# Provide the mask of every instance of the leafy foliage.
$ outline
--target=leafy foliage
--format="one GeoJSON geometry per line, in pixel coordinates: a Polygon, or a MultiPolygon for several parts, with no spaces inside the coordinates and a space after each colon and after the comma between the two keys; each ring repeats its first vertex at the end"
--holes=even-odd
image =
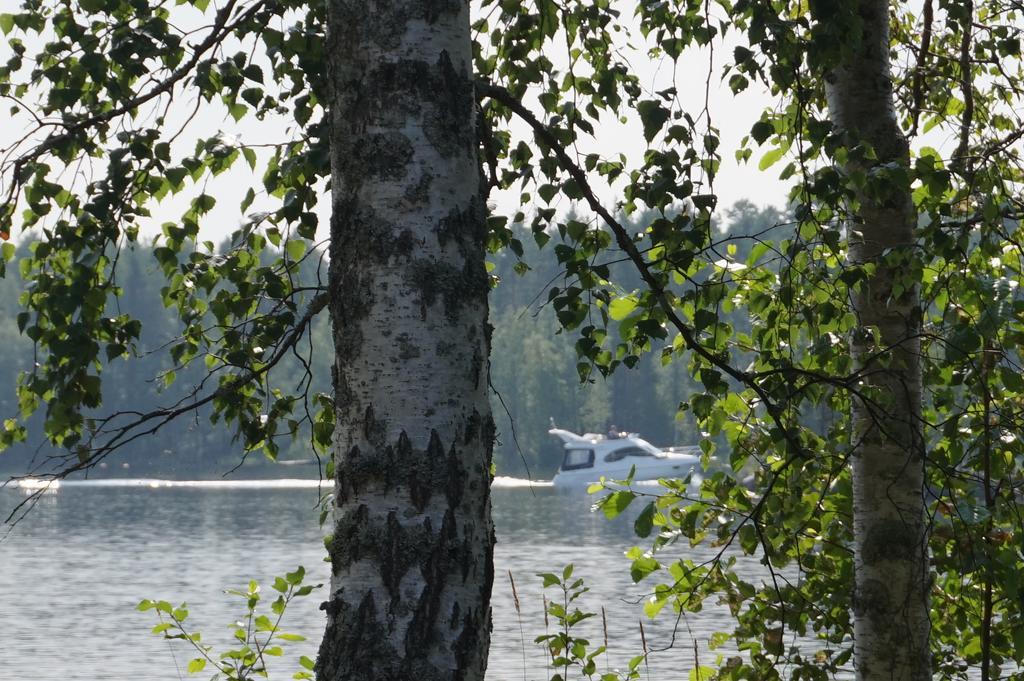
{"type": "MultiPolygon", "coordinates": [[[[163,280],[151,246],[135,246],[120,253],[117,276],[122,293],[115,302],[120,313],[138,321],[142,331],[131,356],[106,363],[103,373],[103,406],[83,411],[84,418],[95,420],[112,413],[156,412],[187,401],[207,375],[206,362],[177,363],[165,350],[181,335],[177,312],[159,304],[163,280]]],[[[211,404],[197,410],[197,418],[180,418],[161,427],[159,431],[132,443],[98,464],[102,474],[184,478],[219,477],[239,465],[245,444],[233,440],[230,429],[204,427],[212,413],[211,404]]],[[[0,359],[0,413],[10,417],[18,416],[19,406],[15,389],[19,372],[32,368],[37,356],[33,342],[18,332],[16,319],[21,308],[18,301],[24,287],[20,275],[10,271],[0,285],[0,308],[3,312],[0,330],[7,351],[0,359]]],[[[12,443],[0,458],[0,470],[11,476],[51,472],[65,460],[60,454],[40,445],[44,414],[38,414],[16,425],[25,429],[26,441],[12,443]]],[[[311,414],[329,392],[330,357],[322,353],[312,355],[304,366],[301,355],[281,358],[278,368],[282,376],[300,377],[308,373],[311,414]]],[[[299,404],[294,437],[288,432],[277,432],[274,437],[278,460],[311,460],[311,432],[304,405],[299,404]]],[[[314,347],[330,346],[330,328],[322,314],[309,325],[307,342],[314,347]]],[[[248,459],[245,476],[265,474],[273,468],[262,454],[248,459]]],[[[307,260],[301,276],[316,276],[307,260]]],[[[22,243],[17,253],[26,255],[33,244],[22,243]]]]}
{"type": "MultiPolygon", "coordinates": [[[[239,646],[217,654],[211,646],[202,643],[201,632],[190,631],[186,623],[190,614],[185,603],[175,607],[167,601],[143,599],[136,608],[140,611],[154,611],[161,622],[152,628],[152,634],[161,635],[166,639],[185,641],[198,656],[189,661],[187,669],[190,674],[202,672],[211,666],[215,671],[213,678],[228,681],[250,681],[257,677],[267,677],[267,658],[284,656],[284,649],[281,644],[306,640],[302,636],[281,631],[280,623],[289,605],[295,599],[307,596],[322,585],[303,584],[306,570],[300,565],[296,570],[274,579],[272,586],[277,594],[270,606],[271,615],[258,614],[259,605],[263,597],[258,583],[251,580],[245,590],[230,589],[226,593],[244,599],[246,606],[243,617],[231,625],[233,637],[239,646]]],[[[294,679],[313,679],[313,660],[303,655],[299,661],[301,669],[293,674],[294,679]]]]}
{"type": "MultiPolygon", "coordinates": [[[[278,453],[277,434],[296,433],[301,414],[313,423],[314,444],[327,446],[334,412],[307,392],[273,385],[270,371],[300,343],[313,316],[324,306],[318,268],[302,268],[304,260],[322,255],[315,246],[317,187],[329,171],[322,126],[323,72],[310,66],[322,62],[322,9],[296,15],[297,3],[225,3],[194,40],[170,18],[169,8],[121,1],[83,3],[79,9],[32,0],[2,22],[13,56],[0,70],[0,94],[35,122],[27,135],[8,149],[3,166],[7,196],[0,209],[0,231],[10,235],[16,222],[21,229],[36,227],[43,237],[18,264],[22,277],[33,285],[22,294],[18,326],[35,344],[40,359],[18,380],[21,419],[44,410],[43,430],[50,443],[69,452],[61,474],[93,466],[114,450],[153,432],[175,418],[210,404],[213,419],[234,423],[245,450],[262,449],[272,458],[278,453]],[[86,417],[103,399],[101,376],[105,366],[138,353],[141,325],[133,316],[117,312],[121,250],[139,241],[139,224],[152,217],[159,201],[172,198],[185,209],[176,220],[163,224],[163,236],[153,253],[166,278],[161,300],[179,316],[179,337],[167,348],[174,367],[162,375],[167,384],[194,362],[204,363],[208,378],[175,405],[143,413],[128,411],[101,418],[86,417]],[[260,184],[251,188],[240,206],[244,212],[259,198],[268,210],[248,214],[224,252],[199,239],[199,224],[213,213],[217,202],[205,185],[241,159],[264,169],[260,184]],[[197,139],[189,150],[180,136],[192,120],[175,121],[169,104],[185,96],[195,109],[219,105],[237,121],[244,116],[290,120],[294,138],[268,144],[246,144],[228,130],[197,139]],[[25,54],[37,36],[53,36],[38,56],[25,54]],[[239,48],[229,55],[227,41],[239,48]]],[[[25,429],[11,420],[1,436],[4,445],[25,439],[25,429]]],[[[193,20],[201,20],[208,3],[195,2],[193,20]]]]}
{"type": "MultiPolygon", "coordinates": [[[[719,670],[730,678],[821,677],[842,672],[851,657],[852,507],[848,461],[855,448],[848,416],[853,399],[884,413],[891,396],[865,390],[850,353],[851,338],[867,344],[883,366],[888,351],[851,311],[849,300],[880,265],[899,271],[893,296],[920,289],[925,319],[922,356],[927,394],[924,418],[934,563],[939,572],[933,594],[933,649],[941,673],[955,676],[977,664],[986,679],[1004,664],[1024,662],[1024,650],[1012,636],[1021,615],[1012,545],[1024,530],[1018,512],[1020,470],[1017,339],[1024,309],[1016,286],[1023,261],[1019,235],[1021,170],[1019,9],[997,3],[926,3],[923,15],[904,5],[893,6],[890,23],[898,113],[913,150],[910,164],[879,163],[877,149],[853,144],[829,119],[824,89],[831,68],[854,49],[860,23],[854,4],[640,2],[628,21],[611,3],[485,3],[477,68],[487,80],[485,112],[495,130],[493,178],[536,208],[531,223],[539,243],[558,233],[557,255],[569,278],[549,298],[565,328],[577,331],[582,374],[609,373],[649,352],[685,364],[699,384],[686,406],[705,433],[708,458],[723,437],[732,473],[709,476],[697,501],[671,481],[646,512],[661,560],[635,553],[633,576],[656,580],[652,609],[699,610],[708,597],[724,596],[737,617],[737,629],[725,635],[750,656],[742,665],[719,670]],[[758,84],[779,96],[777,107],[755,114],[736,156],[792,181],[792,217],[760,232],[719,239],[711,222],[717,203],[713,184],[723,153],[706,96],[683,97],[674,74],[729,34],[734,50],[708,64],[709,82],[724,58],[724,78],[735,93],[758,84]],[[852,267],[845,256],[863,200],[881,203],[909,189],[920,220],[917,245],[885,253],[881,261],[852,267]],[[584,151],[602,120],[638,116],[646,151],[640,159],[584,151]],[[720,544],[721,558],[708,566],[669,556],[683,541],[720,544]],[[596,190],[603,181],[614,187],[626,214],[649,212],[639,226],[625,226],[596,190]],[[736,547],[759,558],[770,572],[761,583],[743,578],[734,563],[736,547]],[[628,60],[645,52],[667,76],[642,83],[628,60]],[[623,282],[606,267],[611,253],[631,261],[643,283],[623,282]],[[561,197],[583,202],[594,218],[570,218],[556,208],[561,197]],[[818,640],[817,648],[781,646],[783,631],[818,640]],[[735,482],[753,468],[757,494],[735,482]],[[522,136],[502,124],[515,118],[528,127],[522,136]],[[827,413],[824,427],[809,427],[809,415],[827,413]],[[944,135],[956,141],[941,153],[934,148],[944,135]],[[749,324],[740,328],[729,317],[737,311],[749,324]]],[[[617,510],[628,498],[618,491],[603,508],[617,510]]]]}

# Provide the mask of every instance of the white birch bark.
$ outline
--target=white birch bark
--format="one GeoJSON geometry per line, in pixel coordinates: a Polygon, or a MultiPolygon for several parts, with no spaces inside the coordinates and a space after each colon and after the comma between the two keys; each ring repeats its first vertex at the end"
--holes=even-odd
{"type": "Polygon", "coordinates": [[[329,59],[333,89],[331,136],[333,203],[330,282],[336,358],[335,504],[330,548],[332,575],[327,628],[316,668],[320,681],[483,679],[489,640],[493,534],[490,516],[489,485],[493,428],[486,389],[490,328],[487,323],[487,281],[484,265],[484,211],[479,198],[468,10],[465,0],[329,0],[329,59]]]}
{"type": "MultiPolygon", "coordinates": [[[[866,681],[923,681],[930,679],[928,550],[924,508],[924,446],[921,427],[920,312],[919,288],[915,285],[905,288],[899,277],[907,270],[892,258],[909,257],[914,245],[915,216],[909,188],[883,182],[883,192],[861,192],[850,224],[848,261],[852,265],[875,264],[875,268],[852,298],[859,325],[851,342],[851,352],[863,378],[858,387],[868,399],[853,398],[854,480],[855,590],[853,597],[856,678],[866,681]]],[[[908,164],[908,147],[895,116],[889,63],[888,6],[886,0],[860,0],[855,4],[864,30],[858,43],[831,75],[827,88],[829,112],[835,126],[846,133],[849,147],[866,142],[876,151],[877,163],[848,164],[847,171],[870,172],[889,163],[908,164]]]]}

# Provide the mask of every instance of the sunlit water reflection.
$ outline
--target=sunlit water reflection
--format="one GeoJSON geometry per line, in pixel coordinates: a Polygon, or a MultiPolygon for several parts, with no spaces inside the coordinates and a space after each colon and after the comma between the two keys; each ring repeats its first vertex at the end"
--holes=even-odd
{"type": "MultiPolygon", "coordinates": [[[[156,622],[153,613],[138,613],[134,608],[143,597],[189,602],[191,623],[217,648],[230,642],[229,623],[243,612],[242,602],[222,594],[225,587],[240,587],[252,578],[263,581],[303,564],[313,582],[326,582],[329,574],[317,520],[318,489],[314,481],[178,482],[135,480],[67,483],[41,496],[37,505],[0,544],[0,633],[5,647],[0,675],[5,681],[170,681],[185,678],[189,652],[148,632],[156,622]]],[[[611,667],[622,666],[641,649],[639,626],[644,587],[632,584],[623,552],[636,541],[628,517],[611,522],[589,510],[592,498],[514,479],[501,479],[493,492],[497,537],[492,640],[488,680],[516,681],[550,678],[543,651],[532,640],[545,631],[541,582],[534,573],[559,570],[570,561],[592,589],[581,602],[584,609],[607,612],[611,667]],[[516,615],[508,573],[515,579],[522,612],[516,615]]],[[[679,623],[675,648],[651,655],[648,679],[686,679],[696,657],[705,665],[715,660],[707,645],[711,632],[730,629],[728,613],[712,608],[679,623]]],[[[285,629],[308,636],[308,642],[288,645],[285,656],[271,666],[271,679],[288,679],[297,668],[298,655],[315,656],[316,643],[322,631],[321,592],[294,605],[285,617],[285,629]]],[[[674,620],[670,615],[644,624],[648,646],[659,649],[671,640],[674,620]]],[[[0,509],[5,513],[26,494],[26,490],[0,488],[0,509]]],[[[604,641],[599,617],[589,621],[585,632],[596,646],[604,641]]],[[[682,548],[698,561],[707,556],[699,551],[682,548]]]]}

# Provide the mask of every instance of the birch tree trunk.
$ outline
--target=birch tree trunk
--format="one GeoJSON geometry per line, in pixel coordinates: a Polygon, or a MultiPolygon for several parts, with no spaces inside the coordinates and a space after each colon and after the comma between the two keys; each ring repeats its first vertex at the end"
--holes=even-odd
{"type": "Polygon", "coordinates": [[[852,298],[859,325],[851,341],[851,353],[863,377],[858,387],[864,398],[853,401],[855,578],[854,611],[856,672],[858,679],[873,681],[923,681],[930,679],[927,529],[924,504],[924,446],[921,427],[920,310],[919,289],[906,266],[913,255],[915,216],[909,186],[885,169],[908,166],[908,144],[899,127],[894,110],[889,61],[888,8],[886,0],[858,0],[857,9],[863,33],[831,76],[827,89],[829,112],[834,125],[848,136],[848,149],[864,142],[874,149],[878,161],[848,163],[845,171],[866,173],[868,184],[859,194],[849,229],[848,261],[852,265],[875,264],[852,298]]]}
{"type": "Polygon", "coordinates": [[[329,549],[332,572],[327,628],[317,664],[318,680],[482,680],[489,642],[493,536],[489,495],[493,427],[486,390],[490,328],[487,322],[488,284],[484,264],[484,211],[479,195],[467,1],[328,0],[328,50],[333,92],[331,123],[332,201],[330,287],[336,357],[335,504],[329,549]]]}

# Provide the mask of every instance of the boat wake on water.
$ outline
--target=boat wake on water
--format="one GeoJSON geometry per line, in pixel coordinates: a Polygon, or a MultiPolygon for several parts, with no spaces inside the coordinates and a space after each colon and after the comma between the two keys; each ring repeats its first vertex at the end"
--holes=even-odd
{"type": "Polygon", "coordinates": [[[492,482],[492,488],[514,488],[537,487],[553,487],[553,482],[544,480],[533,480],[525,478],[519,478],[507,476],[496,476],[492,482]]]}

